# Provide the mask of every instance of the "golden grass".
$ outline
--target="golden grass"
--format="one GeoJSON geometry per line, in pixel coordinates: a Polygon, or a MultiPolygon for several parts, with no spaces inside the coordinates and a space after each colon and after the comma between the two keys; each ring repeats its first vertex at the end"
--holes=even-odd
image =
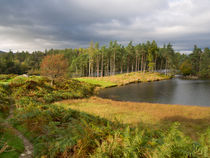
{"type": "Polygon", "coordinates": [[[167,129],[172,123],[177,121],[181,123],[181,130],[185,133],[189,135],[193,138],[196,139],[198,133],[205,131],[210,125],[210,108],[208,107],[191,106],[181,105],[173,105],[150,103],[123,102],[109,100],[96,97],[92,97],[88,99],[68,100],[59,102],[59,104],[72,109],[88,113],[97,116],[104,118],[111,121],[115,121],[116,119],[122,123],[133,125],[141,125],[146,127],[167,129]]]}
{"type": "Polygon", "coordinates": [[[162,80],[168,79],[171,77],[169,76],[162,75],[158,73],[145,72],[147,73],[137,72],[132,72],[130,73],[120,74],[111,76],[99,77],[88,77],[76,78],[76,79],[84,81],[90,83],[95,83],[100,85],[105,88],[106,87],[112,86],[115,85],[119,86],[124,85],[131,83],[138,82],[148,82],[162,80]]]}

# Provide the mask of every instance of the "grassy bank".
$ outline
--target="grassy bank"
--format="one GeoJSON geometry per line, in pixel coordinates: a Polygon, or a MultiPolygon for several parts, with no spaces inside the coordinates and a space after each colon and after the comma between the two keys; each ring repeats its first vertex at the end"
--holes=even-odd
{"type": "Polygon", "coordinates": [[[60,102],[64,106],[68,107],[74,110],[85,112],[92,115],[101,117],[111,121],[119,120],[121,123],[128,124],[134,126],[142,125],[141,126],[165,129],[169,128],[172,123],[177,121],[181,123],[180,129],[186,134],[190,136],[194,139],[198,138],[199,133],[203,132],[209,127],[210,117],[210,108],[208,107],[191,106],[173,105],[162,104],[146,103],[122,102],[118,101],[114,101],[106,99],[102,99],[97,97],[93,97],[89,99],[73,100],[68,100],[60,102]]]}
{"type": "Polygon", "coordinates": [[[88,77],[76,78],[77,80],[82,81],[89,83],[98,85],[104,88],[115,86],[120,86],[132,83],[139,82],[147,82],[163,80],[168,79],[171,77],[169,76],[163,75],[158,73],[154,73],[146,72],[148,73],[136,72],[131,72],[133,73],[120,74],[112,76],[98,77],[88,77]]]}

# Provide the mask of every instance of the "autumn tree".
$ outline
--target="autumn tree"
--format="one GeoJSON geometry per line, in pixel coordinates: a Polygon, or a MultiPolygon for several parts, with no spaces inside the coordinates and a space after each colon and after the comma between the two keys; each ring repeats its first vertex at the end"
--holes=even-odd
{"type": "Polygon", "coordinates": [[[63,77],[67,74],[68,66],[68,62],[65,58],[64,60],[64,55],[62,54],[54,54],[52,55],[48,55],[44,57],[41,63],[41,68],[40,66],[41,74],[42,75],[47,76],[51,78],[52,80],[52,85],[53,83],[55,78],[63,77]]]}

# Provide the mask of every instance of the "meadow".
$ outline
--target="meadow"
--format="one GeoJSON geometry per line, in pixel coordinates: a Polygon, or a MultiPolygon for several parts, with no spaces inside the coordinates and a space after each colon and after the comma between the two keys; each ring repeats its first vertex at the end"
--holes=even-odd
{"type": "Polygon", "coordinates": [[[120,102],[92,97],[95,91],[96,85],[91,84],[73,79],[66,79],[58,80],[52,85],[49,78],[38,76],[27,77],[19,76],[13,76],[3,81],[0,85],[0,104],[1,118],[0,139],[1,143],[0,148],[0,157],[18,157],[23,150],[23,144],[18,138],[13,144],[8,142],[13,136],[16,137],[14,133],[8,136],[8,132],[4,125],[6,119],[12,106],[14,107],[13,117],[7,121],[20,131],[33,143],[34,149],[34,157],[52,158],[57,157],[66,158],[70,157],[77,158],[90,157],[94,158],[105,157],[143,157],[141,158],[155,157],[159,158],[166,157],[210,157],[209,149],[210,145],[209,112],[208,108],[197,107],[175,106],[156,104],[120,102]],[[11,152],[16,152],[13,156],[11,152]]]}
{"type": "Polygon", "coordinates": [[[66,100],[55,103],[61,106],[61,105],[74,110],[87,113],[91,115],[98,116],[106,119],[110,121],[115,121],[117,120],[124,124],[129,125],[133,127],[141,126],[150,128],[155,129],[168,129],[174,121],[181,123],[179,129],[183,132],[188,136],[195,140],[199,138],[199,133],[205,132],[208,129],[210,120],[210,108],[206,107],[179,105],[172,105],[153,103],[143,103],[129,102],[115,101],[108,99],[104,99],[97,97],[92,97],[87,99],[66,100]]]}

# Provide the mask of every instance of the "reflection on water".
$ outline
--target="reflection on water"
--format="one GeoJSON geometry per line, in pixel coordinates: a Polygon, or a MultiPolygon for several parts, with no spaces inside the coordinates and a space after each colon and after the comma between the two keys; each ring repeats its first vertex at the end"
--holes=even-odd
{"type": "Polygon", "coordinates": [[[99,96],[104,98],[108,98],[116,100],[126,101],[145,102],[161,103],[172,104],[194,105],[209,106],[210,106],[210,80],[191,80],[171,79],[173,80],[168,80],[156,82],[142,83],[137,83],[124,86],[120,87],[116,87],[105,89],[101,91],[100,90],[99,96]]]}

